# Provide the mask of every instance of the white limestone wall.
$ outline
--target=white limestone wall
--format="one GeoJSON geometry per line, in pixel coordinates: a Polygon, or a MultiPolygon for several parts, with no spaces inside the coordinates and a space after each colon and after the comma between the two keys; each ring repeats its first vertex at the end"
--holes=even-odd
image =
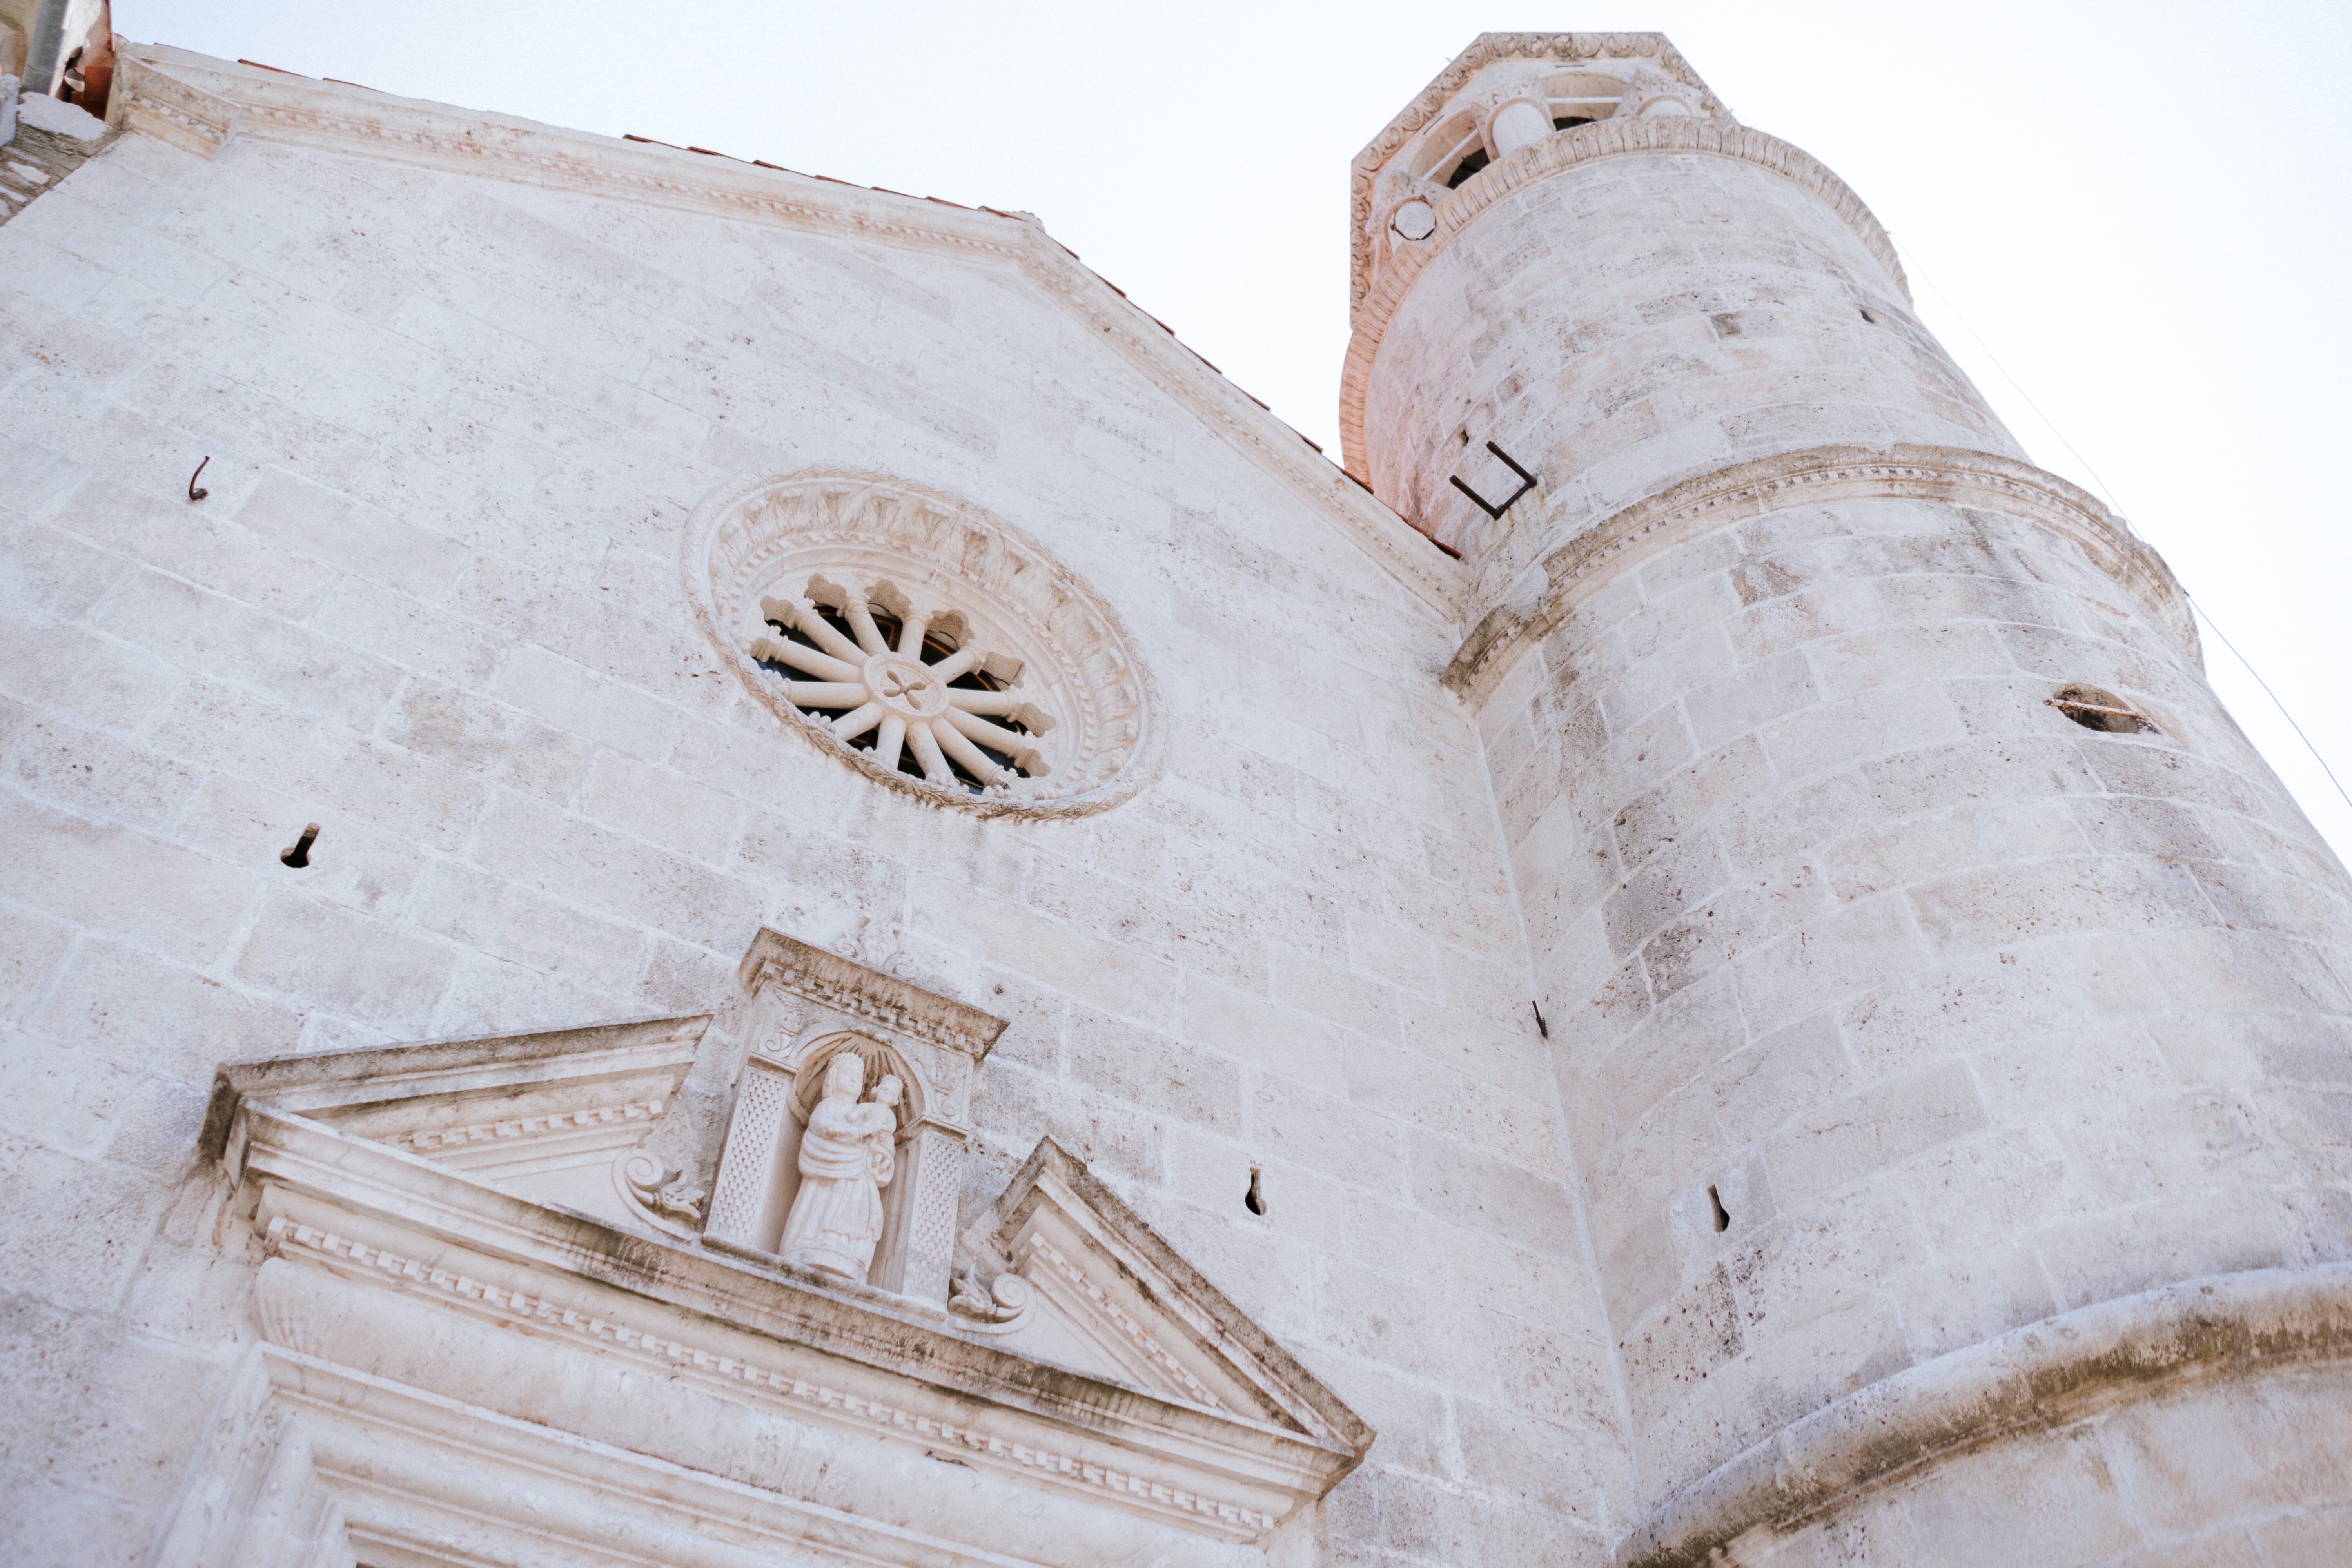
{"type": "MultiPolygon", "coordinates": [[[[1375,492],[1469,557],[1488,603],[1501,598],[1532,562],[1585,527],[1677,481],[1767,454],[1837,442],[1939,444],[2022,456],[1965,377],[1911,314],[1899,285],[1853,227],[1822,195],[1773,170],[1721,155],[1637,153],[1574,163],[1508,190],[1434,248],[1389,319],[1380,328],[1365,395],[1364,446],[1375,492]],[[1544,483],[1503,522],[1492,522],[1447,481],[1455,474],[1494,503],[1518,483],[1484,447],[1493,439],[1544,483]]],[[[1553,150],[1538,144],[1487,169],[1455,194],[1454,204],[1481,200],[1483,181],[1506,189],[1553,150]]],[[[1606,122],[1551,138],[1558,145],[1615,130],[1606,122]]]]}
{"type": "Polygon", "coordinates": [[[906,918],[914,979],[1013,1020],[978,1079],[979,1196],[1045,1132],[1079,1154],[1381,1431],[1371,1458],[1306,1531],[1308,1555],[1374,1563],[1598,1562],[1626,1518],[1621,1409],[1475,730],[1433,681],[1457,634],[1009,269],[235,138],[212,163],[130,134],[0,230],[0,1158],[13,1205],[0,1259],[9,1333],[0,1536],[9,1560],[139,1561],[249,1322],[248,1272],[218,1261],[194,1138],[215,1063],[323,1047],[543,1026],[713,1005],[760,923],[829,942],[866,914],[906,918]],[[1126,806],[1068,823],[983,822],[882,791],[753,707],[694,630],[678,577],[679,529],[699,497],[747,473],[839,462],[956,492],[1040,538],[1117,606],[1154,668],[1171,739],[1165,776],[1126,806]],[[307,871],[277,859],[306,820],[324,828],[307,871]],[[1270,1212],[1242,1205],[1253,1164],[1270,1212]],[[206,454],[204,502],[183,489],[206,454]]]}
{"type": "MultiPolygon", "coordinates": [[[[1475,700],[1561,1081],[1571,1148],[1629,1402],[1641,1511],[1843,1396],[2027,1322],[2196,1276],[2345,1258],[2352,1240],[2352,884],[2144,602],[2029,517],[1934,500],[1790,498],[1759,521],[1633,535],[1549,639],[1481,678],[1475,700]],[[2146,707],[2160,736],[2086,731],[2045,703],[2066,682],[2106,687],[2146,707]]],[[[1358,354],[1379,334],[1364,397],[1364,452],[1377,492],[1466,552],[1475,605],[1528,616],[1555,590],[1537,563],[1623,507],[1750,459],[1826,446],[1904,444],[2018,456],[2015,444],[1908,309],[1860,226],[1796,178],[1731,156],[1640,153],[1573,163],[1561,151],[1595,126],[1512,154],[1464,185],[1447,207],[1484,207],[1441,235],[1402,298],[1359,318],[1358,354]],[[1482,447],[1492,437],[1544,481],[1507,519],[1491,524],[1446,482],[1456,472],[1494,500],[1516,482],[1482,447]]],[[[2327,1455],[2284,1428],[2249,1448],[2216,1420],[2209,1455],[2189,1441],[2168,1462],[2325,1471],[2327,1455]]],[[[1818,1533],[1785,1562],[1924,1562],[1904,1533],[1864,1508],[1857,1534],[1818,1533]]],[[[1909,1482],[1915,1522],[1984,1505],[1989,1481],[1909,1482]]],[[[2097,1516],[2109,1496],[2071,1470],[2044,1479],[2051,1508],[2097,1516]]],[[[2252,1382],[2212,1398],[2242,1416],[2274,1397],[2252,1382]]],[[[2190,1529],[2224,1528],[2234,1501],[2190,1529]]]]}
{"type": "MultiPolygon", "coordinates": [[[[2345,1258],[2352,1249],[2352,891],[2342,868],[2150,614],[2074,547],[2030,520],[1938,500],[1862,499],[1800,504],[1635,558],[1519,664],[1480,716],[1554,1045],[1615,1345],[1622,1358],[1645,1507],[1855,1389],[2027,1322],[2188,1278],[2345,1258]],[[2045,701],[2075,680],[2116,691],[2157,721],[2160,735],[2089,731],[2045,701]]],[[[1916,1561],[1895,1551],[1834,1561],[1916,1561]]]]}

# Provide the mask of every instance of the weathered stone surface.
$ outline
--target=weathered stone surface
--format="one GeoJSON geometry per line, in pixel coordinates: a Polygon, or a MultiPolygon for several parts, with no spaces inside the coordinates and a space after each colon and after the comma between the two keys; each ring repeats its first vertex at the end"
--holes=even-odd
{"type": "Polygon", "coordinates": [[[146,47],[125,47],[108,137],[0,230],[0,1154],[20,1203],[0,1247],[17,1442],[0,1454],[11,1560],[214,1562],[226,1540],[305,1563],[446,1550],[496,1561],[1314,1563],[2304,1563],[2340,1557],[2352,1204],[2352,883],[2213,699],[2170,574],[2101,506],[2030,465],[1914,315],[1890,244],[1833,174],[1731,117],[1654,35],[1487,35],[1358,160],[1357,338],[1344,381],[1349,463],[1451,561],[1019,216],[970,210],[146,47]],[[1057,712],[1143,716],[1089,749],[1122,771],[1076,816],[878,779],[709,622],[717,519],[790,490],[820,536],[829,477],[908,507],[869,531],[923,541],[938,614],[968,580],[1082,697],[1057,712]],[[808,1051],[872,1047],[923,1090],[870,1284],[836,1289],[763,1260],[764,1234],[712,1226],[712,1184],[774,1200],[808,1051]],[[2154,727],[2086,729],[2051,700],[2083,684],[2154,727]]]}

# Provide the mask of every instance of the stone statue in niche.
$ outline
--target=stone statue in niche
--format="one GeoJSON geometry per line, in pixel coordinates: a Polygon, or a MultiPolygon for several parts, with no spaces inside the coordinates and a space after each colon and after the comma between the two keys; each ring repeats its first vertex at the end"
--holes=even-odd
{"type": "Polygon", "coordinates": [[[779,1253],[785,1262],[814,1268],[861,1284],[866,1281],[886,1219],[880,1193],[894,1176],[897,1110],[904,1087],[897,1076],[884,1076],[867,1101],[858,1101],[866,1067],[856,1053],[844,1049],[825,1064],[822,1096],[811,1113],[800,1145],[798,1166],[802,1181],[784,1228],[779,1253]]]}

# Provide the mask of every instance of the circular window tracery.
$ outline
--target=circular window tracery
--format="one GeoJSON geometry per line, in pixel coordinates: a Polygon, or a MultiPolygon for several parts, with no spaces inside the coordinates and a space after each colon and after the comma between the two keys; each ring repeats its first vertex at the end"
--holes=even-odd
{"type": "Polygon", "coordinates": [[[961,613],[920,608],[893,582],[836,582],[818,574],[800,598],[762,597],[761,615],[775,635],[753,639],[748,650],[762,666],[784,679],[784,699],[882,766],[943,788],[1008,790],[1016,781],[1049,777],[1052,766],[1037,740],[1054,729],[1054,719],[1016,688],[1024,667],[1020,659],[970,645],[961,613]]]}
{"type": "Polygon", "coordinates": [[[1097,810],[1132,794],[1149,770],[1148,683],[1110,607],[1040,546],[980,510],[934,491],[877,476],[833,472],[764,477],[729,487],[703,502],[688,534],[687,575],[700,620],[755,698],[803,733],[890,786],[984,813],[1065,814],[1097,810]]]}

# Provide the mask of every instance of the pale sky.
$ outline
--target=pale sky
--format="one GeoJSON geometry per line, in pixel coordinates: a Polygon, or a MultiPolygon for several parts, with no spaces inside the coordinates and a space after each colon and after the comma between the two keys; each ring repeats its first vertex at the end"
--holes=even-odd
{"type": "MultiPolygon", "coordinates": [[[[1036,212],[1056,237],[1292,425],[1337,453],[1337,378],[1345,344],[1349,159],[1481,29],[1663,30],[1741,121],[1801,145],[1843,176],[1895,237],[1921,312],[2040,463],[2111,498],[2268,682],[2352,788],[2351,500],[2326,477],[2352,422],[2352,322],[2340,301],[2352,238],[2352,6],[2337,4],[1829,4],[1644,0],[1610,5],[1304,4],[810,5],[730,0],[407,0],[398,6],[286,0],[115,0],[115,27],[127,37],[605,133],[633,132],[914,194],[1036,212]]],[[[2345,858],[2352,860],[2352,810],[2209,623],[2207,669],[2234,715],[2345,858]]]]}

